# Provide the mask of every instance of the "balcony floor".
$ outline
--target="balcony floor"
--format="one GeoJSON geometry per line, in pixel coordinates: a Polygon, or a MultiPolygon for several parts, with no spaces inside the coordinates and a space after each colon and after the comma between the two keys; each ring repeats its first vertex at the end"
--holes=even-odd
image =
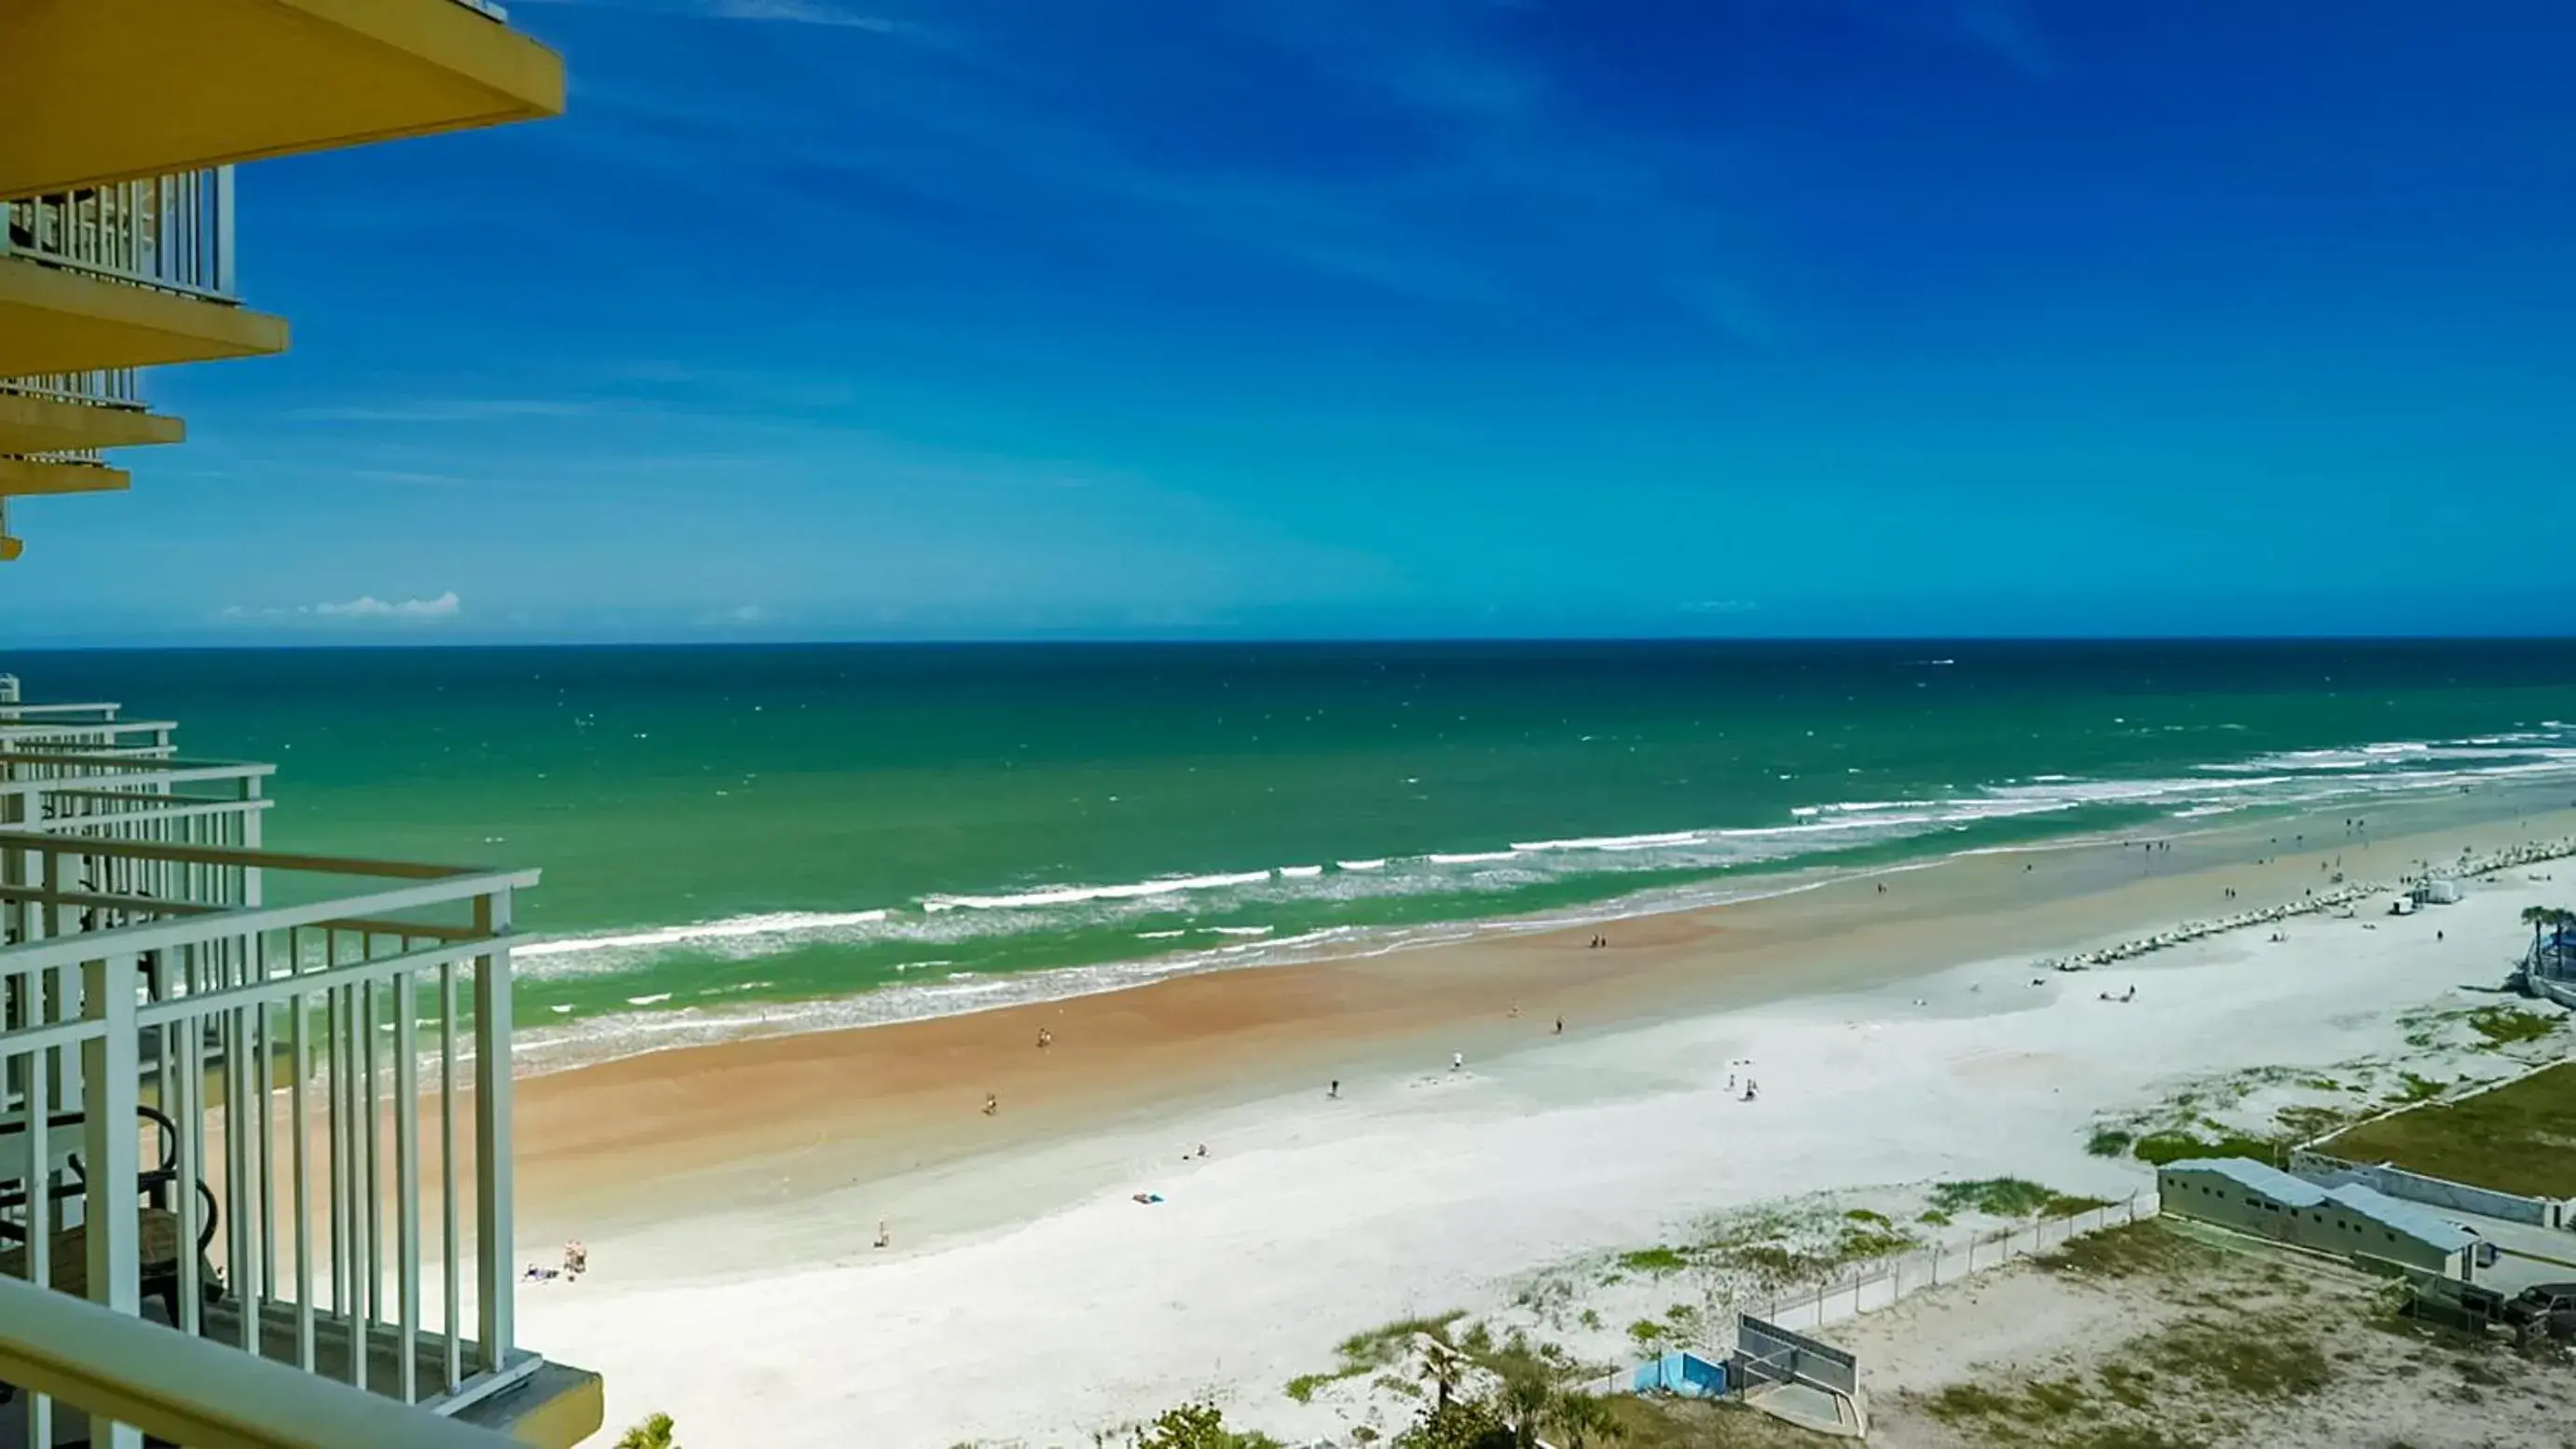
{"type": "Polygon", "coordinates": [[[286,321],[272,315],[51,266],[24,256],[0,256],[0,378],[208,360],[283,352],[289,339],[286,321]]]}

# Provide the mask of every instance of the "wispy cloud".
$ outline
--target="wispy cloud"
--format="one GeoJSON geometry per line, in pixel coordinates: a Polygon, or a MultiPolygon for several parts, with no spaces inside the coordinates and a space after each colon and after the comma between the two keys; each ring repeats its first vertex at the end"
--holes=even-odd
{"type": "Polygon", "coordinates": [[[884,34],[908,33],[915,28],[902,21],[828,0],[520,0],[525,3],[595,5],[641,12],[722,21],[771,22],[844,28],[884,34]]]}
{"type": "Polygon", "coordinates": [[[902,23],[882,16],[859,12],[819,0],[708,0],[704,10],[711,18],[753,21],[770,21],[858,29],[884,34],[899,33],[907,28],[902,23]]]}
{"type": "Polygon", "coordinates": [[[367,594],[348,601],[328,601],[312,604],[254,607],[235,604],[223,608],[217,617],[230,621],[279,621],[322,618],[432,623],[456,619],[462,614],[461,597],[451,589],[433,598],[412,597],[390,602],[367,594]]]}
{"type": "Polygon", "coordinates": [[[337,617],[421,620],[439,620],[456,618],[462,611],[461,598],[452,589],[434,598],[412,598],[389,603],[370,595],[340,603],[325,602],[314,606],[318,614],[337,617]]]}
{"type": "Polygon", "coordinates": [[[380,404],[322,407],[292,410],[287,416],[300,421],[445,424],[474,423],[527,418],[556,418],[588,415],[601,410],[601,404],[588,400],[511,398],[465,399],[428,399],[380,404]]]}
{"type": "Polygon", "coordinates": [[[2013,0],[1960,0],[1954,17],[1959,34],[2027,75],[2039,79],[2054,79],[2061,69],[2056,57],[2040,39],[2013,0]]]}

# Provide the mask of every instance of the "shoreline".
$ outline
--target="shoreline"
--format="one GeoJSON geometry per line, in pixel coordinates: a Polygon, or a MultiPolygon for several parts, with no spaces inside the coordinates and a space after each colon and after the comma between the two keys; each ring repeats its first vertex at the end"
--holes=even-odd
{"type": "MultiPolygon", "coordinates": [[[[612,1425],[660,1408],[709,1445],[839,1443],[859,1424],[871,1442],[1068,1444],[1193,1397],[1212,1395],[1240,1422],[1291,1438],[1331,1431],[1324,1407],[1290,1403],[1279,1385],[1332,1361],[1332,1343],[1372,1321],[1508,1305],[1533,1273],[1611,1248],[1647,1245],[1699,1215],[1832,1190],[2010,1175],[2109,1197],[2135,1188],[2143,1169],[2086,1153],[2089,1125],[2150,1106],[2201,1075],[2402,1054],[2410,1018],[2481,1001],[2524,937],[2518,906],[2564,899],[2547,871],[2508,870],[2458,904],[2404,919],[2303,917],[2276,943],[2247,928],[2189,940],[2121,965],[2135,1001],[2107,1005],[2088,982],[2033,966],[2034,953],[2100,947],[2212,913],[2225,875],[2248,906],[2314,889],[2338,853],[2371,877],[2392,878],[2417,858],[2567,836],[2576,816],[2564,811],[2158,875],[2142,849],[2109,845],[2057,863],[2010,858],[1936,877],[1817,893],[1725,921],[1646,917],[1604,950],[1528,937],[1504,951],[1422,953],[1355,974],[1299,967],[1197,978],[1241,1005],[1204,1081],[1149,1084],[1128,1097],[1070,1089],[1115,1062],[1066,1063],[1066,1101],[989,1120],[962,1103],[917,1143],[832,1135],[856,1111],[821,1089],[887,1068],[959,1066],[910,1027],[784,1039],[798,1057],[708,1048],[717,1060],[566,1097],[675,1126],[655,1155],[590,1160],[607,1185],[644,1211],[596,1219],[590,1278],[521,1297],[529,1340],[609,1372],[612,1425]],[[684,1122],[692,1102],[787,1072],[818,1096],[735,1098],[737,1127],[774,1107],[813,1133],[802,1145],[748,1159],[706,1152],[684,1122]],[[1334,1103],[1279,1063],[1313,1043],[1316,1014],[1347,1038],[1354,1023],[1387,1029],[1334,1103]],[[1596,1007],[1560,1039],[1534,999],[1509,1019],[1492,1002],[1492,972],[1530,980],[1610,958],[1570,988],[1596,1007]],[[931,1366],[1003,1358],[1034,1366],[974,1397],[944,1392],[931,1366]],[[1758,1062],[1762,1101],[1745,1104],[1721,1083],[1744,1061],[1758,1062]],[[1453,1075],[1446,1053],[1472,1029],[1496,1042],[1453,1075]],[[892,1219],[895,1247],[869,1248],[877,1220],[892,1219]]],[[[1188,1015],[1120,992],[1132,1070],[1159,1074],[1188,1015]]],[[[887,1114],[938,1100],[899,1087],[874,1107],[887,1114]]],[[[1023,1061],[1040,1050],[1005,1031],[989,1049],[1023,1061]]]]}
{"type": "Polygon", "coordinates": [[[2299,855],[2265,855],[2264,825],[2168,834],[2162,849],[2119,838],[1962,854],[1825,877],[1744,901],[1564,926],[1545,922],[1460,942],[1287,965],[1200,972],[1109,990],[880,1025],[751,1037],[654,1051],[522,1078],[516,1088],[522,1215],[533,1233],[576,1235],[741,1201],[792,1202],[900,1173],[920,1173],[1118,1123],[1365,1078],[1463,1053],[1475,1060],[1555,1040],[1554,1022],[1577,1038],[1693,1015],[1888,984],[1973,959],[2025,956],[2045,970],[2049,950],[2106,952],[2128,936],[2171,932],[2220,906],[2301,908],[2346,852],[2360,855],[2383,876],[2459,846],[2576,834],[2576,812],[2563,811],[2379,839],[2350,834],[2299,855]],[[639,1213],[612,1184],[661,1183],[658,1206],[639,1213]],[[1599,931],[1608,949],[1582,945],[1599,931]]]}
{"type": "MultiPolygon", "coordinates": [[[[2377,818],[2439,815],[2467,795],[2498,802],[2488,818],[2512,811],[2511,801],[2564,806],[2575,783],[2500,775],[2482,781],[2447,775],[2373,793],[2333,789],[2341,780],[2313,780],[2326,793],[2175,811],[2123,824],[2092,820],[2041,827],[2056,811],[2127,802],[2130,797],[2077,795],[2032,812],[2011,801],[1887,801],[1814,808],[1860,812],[1837,824],[1742,828],[1512,845],[1505,851],[1422,858],[1437,861],[1532,859],[1580,846],[1844,829],[1868,831],[1906,823],[1913,809],[1968,811],[1944,828],[1859,840],[1821,856],[1763,857],[1689,880],[1624,888],[1548,906],[1513,900],[1509,892],[1436,919],[1358,924],[1313,918],[1135,932],[1124,951],[1056,966],[977,966],[974,952],[923,944],[937,958],[897,963],[883,980],[873,966],[848,979],[804,965],[781,966],[799,989],[783,990],[760,962],[833,947],[830,941],[796,944],[798,930],[865,923],[864,930],[911,913],[899,906],[853,911],[790,909],[676,925],[614,927],[595,934],[539,935],[522,948],[520,980],[539,994],[521,1015],[516,1061],[523,1077],[600,1065],[637,1055],[775,1036],[879,1027],[1127,990],[1192,975],[1314,964],[1485,943],[1498,938],[1720,908],[1846,880],[1904,873],[1975,855],[2043,856],[2105,842],[2221,837],[2360,808],[2377,818]],[[749,956],[685,956],[665,967],[614,964],[628,948],[677,945],[700,939],[777,941],[749,956]],[[1949,837],[2000,822],[2039,828],[2039,833],[1987,843],[1952,842],[1949,837]],[[588,1007],[562,994],[590,981],[620,981],[619,988],[588,987],[588,1007]],[[1163,937],[1201,937],[1190,949],[1161,950],[1163,937]]],[[[1159,891],[1180,903],[1199,887],[1319,874],[1334,867],[1318,865],[1097,886],[1048,886],[1024,896],[922,898],[927,920],[971,908],[1099,897],[1119,902],[1159,891]]],[[[2249,775],[2215,765],[2207,790],[2280,785],[2290,777],[2249,775]]],[[[2177,796],[2182,781],[2138,781],[2142,800],[2177,796]]],[[[2026,788],[2077,791],[2075,782],[2026,788]]]]}

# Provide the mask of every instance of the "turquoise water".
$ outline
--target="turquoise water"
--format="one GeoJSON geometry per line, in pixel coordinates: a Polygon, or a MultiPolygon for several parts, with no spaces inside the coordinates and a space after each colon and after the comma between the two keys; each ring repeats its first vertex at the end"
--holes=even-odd
{"type": "Polygon", "coordinates": [[[679,1034],[744,1019],[857,1021],[963,1007],[1182,970],[1366,948],[1508,914],[1593,911],[1648,890],[1677,900],[1758,889],[1765,875],[1822,863],[1863,863],[2104,829],[2426,797],[2476,784],[2576,790],[2576,643],[1780,644],[597,648],[59,653],[10,659],[34,698],[115,697],[137,715],[178,717],[188,752],[278,761],[270,843],[301,850],[544,867],[520,923],[553,939],[521,955],[521,1019],[547,1034],[679,1034]]]}

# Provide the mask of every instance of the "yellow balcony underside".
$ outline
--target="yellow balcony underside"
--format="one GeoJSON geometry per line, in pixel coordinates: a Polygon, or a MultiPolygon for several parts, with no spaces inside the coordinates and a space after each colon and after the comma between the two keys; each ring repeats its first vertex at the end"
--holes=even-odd
{"type": "Polygon", "coordinates": [[[173,443],[185,439],[184,421],[135,409],[80,404],[48,398],[0,393],[0,455],[39,453],[173,443]]]}
{"type": "Polygon", "coordinates": [[[542,44],[453,0],[8,0],[0,5],[0,94],[8,97],[9,124],[0,128],[0,196],[22,196],[233,162],[556,115],[564,108],[561,58],[542,44]]]}
{"type": "Polygon", "coordinates": [[[131,476],[123,470],[90,464],[55,463],[0,457],[0,497],[52,495],[127,490],[131,476]]]}
{"type": "Polygon", "coordinates": [[[0,377],[144,366],[278,353],[286,349],[289,333],[284,318],[59,269],[21,257],[0,257],[0,377]]]}

